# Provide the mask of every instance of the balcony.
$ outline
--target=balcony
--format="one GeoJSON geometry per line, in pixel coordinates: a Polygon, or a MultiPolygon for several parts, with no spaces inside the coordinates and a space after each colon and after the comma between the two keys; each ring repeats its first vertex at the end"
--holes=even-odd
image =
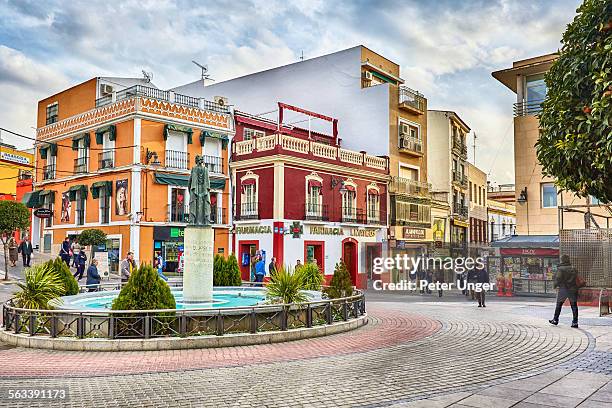
{"type": "Polygon", "coordinates": [[[77,174],[84,174],[88,172],[88,157],[81,157],[74,160],[74,173],[77,174]]]}
{"type": "Polygon", "coordinates": [[[56,166],[55,164],[51,164],[43,167],[43,180],[50,180],[55,179],[56,175],[56,166]]]}
{"type": "Polygon", "coordinates": [[[400,152],[407,153],[417,153],[418,156],[421,156],[423,153],[423,143],[422,139],[409,136],[405,135],[400,135],[398,149],[399,147],[400,152]]]}
{"type": "Polygon", "coordinates": [[[452,181],[458,184],[463,187],[467,187],[468,183],[468,179],[467,176],[456,171],[453,171],[452,176],[452,181]]]}
{"type": "Polygon", "coordinates": [[[239,211],[235,215],[235,220],[255,220],[259,219],[259,202],[246,202],[239,205],[239,211]]]}
{"type": "MultiPolygon", "coordinates": [[[[175,203],[167,206],[168,208],[167,222],[180,223],[189,223],[189,209],[187,205],[180,206],[175,203]]],[[[222,225],[227,224],[227,213],[225,208],[220,208],[213,206],[211,208],[210,221],[212,225],[222,225]]]]}
{"type": "Polygon", "coordinates": [[[315,204],[305,203],[305,211],[304,220],[317,221],[329,221],[328,209],[328,205],[315,204]]]}
{"type": "Polygon", "coordinates": [[[223,174],[224,172],[224,168],[223,161],[221,157],[214,156],[210,156],[204,155],[206,156],[202,156],[204,161],[204,165],[207,167],[209,172],[212,173],[223,174]]]}
{"type": "Polygon", "coordinates": [[[389,188],[389,192],[392,194],[398,194],[410,196],[418,196],[427,197],[430,189],[431,185],[427,183],[409,179],[400,177],[393,176],[390,181],[389,188]]]}
{"type": "Polygon", "coordinates": [[[454,137],[453,139],[452,148],[456,151],[459,156],[466,158],[467,156],[467,147],[466,143],[464,143],[463,139],[458,137],[454,137]]]}
{"type": "Polygon", "coordinates": [[[366,224],[366,219],[365,214],[363,210],[355,207],[342,207],[342,216],[341,221],[345,223],[353,223],[366,224]]]}
{"type": "Polygon", "coordinates": [[[453,204],[453,213],[460,216],[464,217],[468,217],[468,207],[461,203],[457,203],[457,202],[453,204]]]}
{"type": "Polygon", "coordinates": [[[399,86],[399,97],[398,101],[400,109],[403,109],[416,114],[421,115],[426,112],[426,100],[424,96],[420,93],[405,86],[399,86]]]}
{"type": "Polygon", "coordinates": [[[168,168],[184,170],[187,170],[189,165],[189,157],[190,159],[189,153],[181,151],[167,150],[165,152],[165,159],[164,166],[168,168]]]}
{"type": "Polygon", "coordinates": [[[418,199],[405,198],[400,196],[391,196],[391,224],[395,226],[410,226],[428,228],[431,226],[431,206],[428,202],[418,199]]]}
{"type": "Polygon", "coordinates": [[[108,169],[114,168],[114,150],[106,150],[98,154],[98,166],[99,170],[108,169]]]}
{"type": "Polygon", "coordinates": [[[523,101],[513,104],[514,112],[514,117],[529,116],[533,116],[538,114],[542,109],[542,104],[544,101],[544,99],[541,100],[523,101]]]}
{"type": "Polygon", "coordinates": [[[367,212],[366,223],[372,225],[382,225],[386,224],[386,213],[383,211],[372,209],[368,209],[367,212]]]}

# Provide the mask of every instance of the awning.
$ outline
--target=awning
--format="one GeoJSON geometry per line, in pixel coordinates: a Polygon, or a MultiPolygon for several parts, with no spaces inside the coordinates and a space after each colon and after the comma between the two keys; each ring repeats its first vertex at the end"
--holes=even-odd
{"type": "Polygon", "coordinates": [[[383,81],[394,84],[397,84],[397,81],[387,76],[382,74],[375,71],[370,71],[373,76],[383,81]]]}
{"type": "Polygon", "coordinates": [[[39,199],[41,203],[42,206],[46,200],[47,201],[53,203],[55,200],[55,191],[51,190],[41,190],[39,195],[39,199]]]}
{"type": "MultiPolygon", "coordinates": [[[[164,173],[156,172],[154,175],[155,181],[157,184],[174,185],[172,186],[188,187],[189,176],[169,173],[164,173]]],[[[222,190],[225,188],[226,180],[222,179],[210,178],[210,189],[217,189],[222,190]]]]}
{"type": "Polygon", "coordinates": [[[103,145],[103,137],[105,133],[109,132],[109,140],[114,141],[116,138],[116,126],[114,125],[109,125],[101,128],[96,129],[95,135],[96,139],[96,143],[99,145],[103,145]]]}
{"type": "Polygon", "coordinates": [[[187,142],[188,144],[192,144],[192,136],[193,132],[192,128],[185,126],[170,124],[166,124],[164,127],[164,133],[163,131],[164,139],[165,140],[167,140],[169,133],[169,131],[173,131],[182,132],[187,134],[187,142]]]}
{"type": "Polygon", "coordinates": [[[105,189],[107,197],[112,195],[112,181],[100,181],[92,184],[90,188],[92,194],[92,198],[97,199],[99,198],[100,192],[101,189],[105,189]]]}
{"type": "Polygon", "coordinates": [[[40,147],[39,150],[39,154],[40,152],[41,159],[47,159],[48,153],[52,156],[57,156],[57,144],[53,143],[50,143],[40,147]]]}
{"type": "Polygon", "coordinates": [[[514,235],[490,243],[492,247],[506,248],[559,248],[559,235],[514,235]]]}
{"type": "Polygon", "coordinates": [[[178,186],[187,187],[188,185],[189,176],[176,174],[167,173],[163,173],[155,172],[154,175],[155,181],[157,184],[174,185],[178,186]]]}
{"type": "Polygon", "coordinates": [[[344,188],[348,191],[354,192],[355,191],[355,187],[351,185],[344,185],[344,188]]]}
{"type": "Polygon", "coordinates": [[[80,140],[84,139],[84,147],[87,148],[90,146],[90,137],[89,133],[85,133],[73,137],[72,142],[72,150],[76,150],[78,149],[80,140]]]}
{"type": "Polygon", "coordinates": [[[248,178],[248,179],[241,181],[241,185],[252,185],[256,184],[256,180],[253,178],[248,178]]]}
{"type": "Polygon", "coordinates": [[[321,182],[317,180],[308,180],[308,187],[322,187],[322,182],[321,182]]]}
{"type": "Polygon", "coordinates": [[[87,192],[88,190],[86,185],[75,185],[73,186],[72,186],[68,189],[70,202],[71,201],[76,201],[76,196],[78,191],[79,192],[80,190],[81,197],[86,199],[87,197],[87,192]]]}
{"type": "Polygon", "coordinates": [[[222,148],[225,149],[229,140],[229,138],[227,134],[222,133],[218,132],[208,131],[202,130],[200,134],[200,141],[202,146],[204,146],[205,142],[206,137],[212,138],[216,138],[222,141],[222,148]]]}
{"type": "Polygon", "coordinates": [[[42,204],[40,198],[40,190],[35,191],[27,192],[26,192],[23,197],[22,199],[22,203],[26,205],[26,207],[31,208],[38,208],[42,206],[42,204]]]}
{"type": "Polygon", "coordinates": [[[373,195],[379,195],[379,191],[375,189],[371,188],[368,189],[368,194],[373,195]]]}
{"type": "Polygon", "coordinates": [[[41,159],[47,159],[47,155],[48,147],[40,147],[39,150],[40,155],[41,159]]]}

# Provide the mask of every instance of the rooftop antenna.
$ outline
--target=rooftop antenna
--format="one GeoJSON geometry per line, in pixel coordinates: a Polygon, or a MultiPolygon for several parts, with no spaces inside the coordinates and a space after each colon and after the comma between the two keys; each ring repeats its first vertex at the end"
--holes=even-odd
{"type": "Polygon", "coordinates": [[[301,54],[300,59],[302,62],[304,59],[304,55],[303,50],[301,50],[301,54]]]}
{"type": "Polygon", "coordinates": [[[475,131],[473,131],[473,158],[474,166],[476,166],[476,144],[477,136],[475,131]]]}
{"type": "Polygon", "coordinates": [[[152,79],[153,75],[153,73],[152,72],[148,72],[144,70],[142,70],[142,72],[145,82],[150,83],[152,79]]]}
{"type": "Polygon", "coordinates": [[[193,63],[201,69],[201,81],[202,79],[204,86],[205,84],[205,80],[209,80],[214,81],[214,79],[210,78],[210,74],[208,74],[208,67],[207,65],[203,65],[193,60],[192,59],[192,63],[193,63]]]}

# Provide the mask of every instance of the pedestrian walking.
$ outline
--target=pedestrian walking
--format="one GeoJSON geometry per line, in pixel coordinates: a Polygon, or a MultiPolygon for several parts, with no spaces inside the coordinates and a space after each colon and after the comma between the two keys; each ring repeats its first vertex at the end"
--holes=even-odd
{"type": "Polygon", "coordinates": [[[82,280],[85,269],[87,258],[84,248],[81,248],[78,255],[77,260],[77,264],[76,271],[73,276],[78,280],[82,280]],[[78,274],[78,279],[77,277],[78,274]]]}
{"type": "Polygon", "coordinates": [[[65,262],[68,267],[70,267],[70,261],[71,257],[70,255],[71,249],[71,245],[70,241],[68,237],[67,236],[63,242],[62,242],[59,255],[60,255],[61,259],[65,262]]]}
{"type": "Polygon", "coordinates": [[[262,286],[261,284],[263,281],[265,274],[265,264],[264,259],[260,257],[258,262],[255,265],[255,282],[257,282],[258,283],[254,286],[262,286]]]}
{"type": "Polygon", "coordinates": [[[164,261],[160,251],[157,251],[155,261],[156,268],[159,276],[165,281],[167,282],[168,281],[168,277],[164,275],[163,271],[164,265],[164,261]]]}
{"type": "MultiPolygon", "coordinates": [[[[489,283],[489,275],[488,271],[484,268],[477,270],[477,283],[483,284],[485,283],[489,283]]],[[[476,296],[478,301],[478,307],[486,307],[485,302],[485,291],[481,286],[480,291],[476,292],[476,296]]]]}
{"type": "Polygon", "coordinates": [[[80,251],[81,247],[76,240],[73,240],[72,244],[71,245],[71,250],[73,255],[72,258],[72,265],[75,267],[79,266],[78,265],[78,258],[80,251]]]}
{"type": "Polygon", "coordinates": [[[28,236],[25,236],[18,248],[18,252],[21,253],[24,267],[30,267],[31,260],[31,256],[33,252],[33,248],[28,236]]]}
{"type": "Polygon", "coordinates": [[[97,265],[98,263],[97,259],[93,259],[90,265],[87,270],[87,276],[86,285],[89,292],[98,291],[101,280],[101,278],[97,269],[97,265]]]}
{"type": "Polygon", "coordinates": [[[121,263],[120,268],[121,284],[126,283],[129,279],[132,273],[135,268],[135,263],[133,259],[133,252],[128,252],[125,259],[121,263]]]}
{"type": "Polygon", "coordinates": [[[558,266],[557,273],[554,280],[554,287],[558,288],[558,292],[556,302],[556,306],[553,319],[549,320],[550,324],[557,325],[559,320],[559,316],[563,305],[566,299],[569,299],[570,304],[573,316],[571,327],[578,328],[578,311],[577,300],[579,287],[583,286],[582,279],[578,277],[576,269],[572,267],[569,256],[567,255],[562,255],[560,264],[558,266]]]}
{"type": "Polygon", "coordinates": [[[427,294],[431,294],[432,292],[430,288],[429,287],[429,283],[433,283],[433,273],[431,270],[427,270],[426,273],[426,280],[428,284],[426,288],[426,292],[427,294]]]}
{"type": "Polygon", "coordinates": [[[12,236],[7,243],[9,251],[9,260],[11,263],[11,267],[15,267],[18,260],[18,252],[19,254],[17,242],[12,236]]]}
{"type": "Polygon", "coordinates": [[[435,282],[438,283],[438,293],[439,297],[442,297],[443,295],[443,291],[441,288],[441,284],[444,283],[444,270],[442,269],[438,269],[440,270],[436,270],[435,275],[435,282]]]}
{"type": "Polygon", "coordinates": [[[277,271],[276,258],[274,257],[272,257],[268,267],[268,271],[270,278],[274,278],[275,275],[277,271]]]}

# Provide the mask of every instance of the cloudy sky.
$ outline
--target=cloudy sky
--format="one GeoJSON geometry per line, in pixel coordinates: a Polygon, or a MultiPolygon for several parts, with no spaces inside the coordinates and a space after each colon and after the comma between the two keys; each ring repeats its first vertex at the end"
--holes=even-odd
{"type": "MultiPolygon", "coordinates": [[[[301,1],[260,0],[244,1],[111,1],[106,2],[60,1],[0,0],[0,126],[33,136],[37,101],[76,83],[98,76],[141,76],[141,69],[153,72],[153,82],[163,89],[199,79],[199,70],[191,63],[192,59],[208,64],[212,77],[218,81],[297,61],[302,52],[308,58],[362,44],[399,63],[406,85],[425,93],[431,109],[455,110],[475,130],[478,137],[475,163],[499,183],[513,182],[512,143],[512,93],[490,76],[492,71],[511,66],[512,61],[557,51],[565,25],[573,19],[579,0],[534,0],[342,1],[305,0],[301,1]]],[[[28,142],[3,134],[3,141],[27,148],[28,142]]]]}

